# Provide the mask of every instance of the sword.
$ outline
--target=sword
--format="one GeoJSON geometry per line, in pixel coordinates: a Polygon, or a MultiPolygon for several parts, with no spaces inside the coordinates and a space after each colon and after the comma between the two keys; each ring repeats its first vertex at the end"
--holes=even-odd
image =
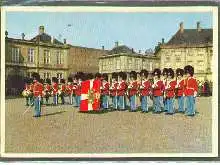
{"type": "Polygon", "coordinates": [[[29,110],[34,103],[33,103],[23,112],[23,116],[28,110],[29,112],[29,110]]]}

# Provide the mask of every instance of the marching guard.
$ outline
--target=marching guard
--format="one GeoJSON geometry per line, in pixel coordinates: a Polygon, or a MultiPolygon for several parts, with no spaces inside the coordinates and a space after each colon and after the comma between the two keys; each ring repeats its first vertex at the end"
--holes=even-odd
{"type": "Polygon", "coordinates": [[[141,76],[141,83],[139,87],[140,92],[141,108],[142,112],[144,112],[148,113],[148,106],[149,108],[148,103],[149,97],[151,94],[151,89],[152,83],[151,83],[149,79],[148,81],[148,74],[149,74],[147,70],[141,70],[140,74],[141,76]]]}
{"type": "Polygon", "coordinates": [[[126,81],[125,81],[127,77],[126,74],[127,73],[121,72],[119,74],[119,83],[117,88],[118,104],[118,109],[121,110],[125,110],[126,106],[125,108],[125,98],[127,87],[126,81]]]}
{"type": "MultiPolygon", "coordinates": [[[[167,80],[168,74],[167,76],[168,72],[168,68],[164,68],[162,73],[163,77],[163,83],[165,87],[167,84],[167,80]]],[[[168,110],[168,106],[166,97],[162,97],[162,99],[161,99],[163,103],[163,107],[165,112],[169,111],[168,110]]],[[[164,92],[163,96],[165,94],[164,92]]]]}
{"type": "Polygon", "coordinates": [[[105,109],[109,109],[109,87],[110,85],[108,81],[108,76],[107,74],[103,74],[102,76],[102,80],[101,93],[101,100],[102,108],[105,109]]]}
{"type": "Polygon", "coordinates": [[[112,72],[112,79],[111,84],[109,90],[110,88],[110,95],[112,98],[112,108],[115,110],[119,109],[118,108],[118,97],[117,93],[118,81],[117,82],[118,78],[118,74],[114,72],[113,74],[112,72]]]}
{"type": "Polygon", "coordinates": [[[40,81],[40,75],[37,73],[33,73],[32,75],[34,83],[33,89],[34,99],[35,113],[33,117],[40,117],[41,115],[41,102],[43,87],[39,81],[40,81]]]}
{"type": "Polygon", "coordinates": [[[131,71],[130,73],[130,77],[131,81],[129,82],[128,89],[128,93],[130,104],[130,108],[131,112],[135,112],[137,109],[136,96],[137,98],[138,89],[137,74],[135,71],[131,71]]]}
{"type": "Polygon", "coordinates": [[[155,70],[154,68],[153,74],[154,78],[154,82],[152,86],[153,94],[153,101],[154,113],[161,113],[161,97],[163,96],[164,86],[162,79],[161,81],[160,78],[161,74],[161,70],[157,68],[155,70]]]}
{"type": "Polygon", "coordinates": [[[54,106],[58,105],[58,79],[56,77],[52,77],[52,87],[53,101],[53,105],[56,105],[54,106]]]}
{"type": "Polygon", "coordinates": [[[66,90],[69,97],[69,104],[72,105],[73,103],[73,81],[72,77],[68,77],[68,82],[66,86],[66,90]]]}
{"type": "Polygon", "coordinates": [[[176,95],[178,102],[178,112],[180,113],[184,113],[184,81],[183,77],[184,71],[183,69],[177,68],[176,71],[177,83],[175,89],[176,87],[176,95]]]}
{"type": "Polygon", "coordinates": [[[61,85],[60,89],[61,87],[60,91],[62,92],[60,92],[61,104],[65,104],[65,100],[64,96],[65,98],[66,89],[65,80],[63,79],[61,79],[60,83],[61,81],[61,85]]]}
{"type": "Polygon", "coordinates": [[[165,87],[164,94],[165,92],[165,98],[167,102],[167,112],[166,114],[170,115],[174,114],[174,102],[175,92],[176,80],[174,80],[174,72],[172,68],[169,68],[167,72],[168,75],[167,80],[165,87]]]}
{"type": "Polygon", "coordinates": [[[185,80],[185,90],[186,102],[187,106],[186,113],[187,116],[194,116],[195,114],[195,99],[197,95],[198,89],[198,85],[196,79],[193,77],[194,73],[194,68],[190,65],[188,65],[184,67],[184,70],[187,77],[185,80]]]}
{"type": "Polygon", "coordinates": [[[83,77],[85,77],[85,74],[81,72],[76,75],[77,81],[77,83],[75,91],[75,104],[76,102],[75,106],[78,107],[80,106],[81,94],[81,85],[83,77]]]}
{"type": "Polygon", "coordinates": [[[49,100],[51,93],[51,81],[48,77],[45,81],[45,84],[44,89],[45,95],[46,105],[49,105],[49,100]]]}

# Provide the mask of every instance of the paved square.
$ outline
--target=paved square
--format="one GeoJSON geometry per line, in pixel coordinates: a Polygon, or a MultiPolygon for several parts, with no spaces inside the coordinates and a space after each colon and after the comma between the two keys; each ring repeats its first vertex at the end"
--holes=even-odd
{"type": "Polygon", "coordinates": [[[176,114],[172,116],[161,114],[152,114],[152,112],[145,114],[138,112],[130,112],[126,111],[122,112],[116,111],[98,114],[86,113],[79,113],[78,110],[70,105],[60,105],[56,107],[51,106],[43,107],[43,116],[40,118],[32,118],[33,112],[27,112],[24,116],[23,113],[26,108],[24,99],[10,99],[6,100],[6,152],[21,153],[27,152],[44,153],[173,153],[178,152],[185,153],[189,152],[196,153],[204,153],[212,151],[212,108],[211,101],[212,97],[199,97],[197,100],[197,109],[199,113],[194,117],[187,117],[182,114],[176,114]]]}

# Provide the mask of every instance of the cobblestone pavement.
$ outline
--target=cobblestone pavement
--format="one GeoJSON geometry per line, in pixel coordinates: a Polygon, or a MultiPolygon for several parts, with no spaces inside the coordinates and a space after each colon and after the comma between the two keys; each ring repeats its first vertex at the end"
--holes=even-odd
{"type": "Polygon", "coordinates": [[[164,115],[164,113],[158,114],[136,112],[118,111],[107,112],[98,114],[94,113],[80,113],[77,109],[70,105],[60,105],[56,107],[52,106],[43,107],[42,114],[44,115],[40,118],[32,118],[33,111],[22,115],[26,108],[24,105],[25,99],[10,99],[6,100],[6,139],[5,152],[22,152],[66,153],[151,153],[164,153],[185,152],[200,153],[211,152],[212,148],[211,133],[211,125],[212,121],[211,114],[211,97],[199,97],[197,100],[197,110],[199,113],[194,117],[188,117],[181,114],[176,114],[172,116],[164,115]]]}

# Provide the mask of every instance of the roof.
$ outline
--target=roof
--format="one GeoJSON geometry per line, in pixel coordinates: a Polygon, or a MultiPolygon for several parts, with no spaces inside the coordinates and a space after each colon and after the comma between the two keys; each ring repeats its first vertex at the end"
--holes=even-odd
{"type": "Polygon", "coordinates": [[[129,54],[137,54],[133,51],[134,50],[130,48],[125,45],[121,45],[121,46],[114,47],[113,49],[108,52],[108,54],[111,54],[109,55],[114,54],[126,53],[129,54]]]}
{"type": "Polygon", "coordinates": [[[212,43],[213,39],[213,30],[211,29],[201,29],[201,31],[199,31],[196,29],[184,29],[184,31],[183,32],[177,31],[177,33],[164,45],[174,45],[185,44],[194,45],[203,44],[212,43]]]}
{"type": "MultiPolygon", "coordinates": [[[[51,41],[52,37],[49,35],[45,33],[41,33],[43,34],[40,34],[31,39],[31,41],[38,41],[38,37],[39,38],[41,42],[47,43],[51,43],[51,41]]],[[[54,38],[54,42],[53,40],[54,44],[63,45],[63,43],[54,38]]]]}

